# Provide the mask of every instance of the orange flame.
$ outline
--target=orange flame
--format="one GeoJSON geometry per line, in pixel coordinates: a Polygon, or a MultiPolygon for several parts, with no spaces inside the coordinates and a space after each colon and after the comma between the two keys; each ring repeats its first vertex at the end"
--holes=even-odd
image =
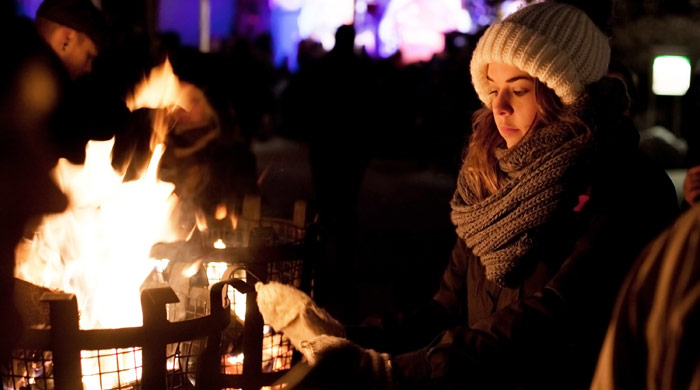
{"type": "Polygon", "coordinates": [[[234,214],[232,213],[230,216],[231,225],[234,230],[236,230],[238,225],[238,217],[234,214]]]}
{"type": "Polygon", "coordinates": [[[202,210],[198,209],[195,213],[195,222],[197,229],[201,232],[205,232],[208,230],[208,226],[206,218],[206,216],[202,210]]]}
{"type": "Polygon", "coordinates": [[[226,205],[224,204],[219,204],[216,209],[215,212],[215,219],[218,220],[223,220],[227,215],[228,214],[226,205]]]}
{"type": "Polygon", "coordinates": [[[148,77],[143,80],[134,90],[134,94],[127,98],[126,103],[129,110],[133,111],[139,108],[163,109],[165,110],[156,110],[153,120],[153,132],[151,140],[151,150],[154,150],[156,145],[163,144],[168,131],[167,118],[167,114],[171,113],[179,107],[189,110],[190,109],[187,96],[191,91],[192,85],[181,83],[174,73],[171,65],[167,57],[165,62],[160,66],[153,69],[148,77]]]}
{"type": "MultiPolygon", "coordinates": [[[[158,163],[164,151],[163,142],[167,133],[167,113],[178,107],[183,107],[188,89],[181,86],[167,59],[162,66],[153,70],[148,78],[135,88],[135,94],[128,99],[127,105],[132,111],[141,107],[162,108],[156,111],[151,148],[153,155],[146,171],[138,180],[123,182],[124,175],[112,170],[110,153],[115,140],[87,143],[85,164],[78,167],[61,158],[53,173],[54,178],[69,199],[68,209],[61,214],[45,216],[33,239],[21,242],[16,249],[16,277],[38,285],[76,294],[80,312],[80,328],[85,329],[137,326],[142,323],[140,299],[140,286],[158,264],[148,256],[154,243],[178,239],[175,228],[170,220],[177,201],[173,184],[159,181],[157,177],[158,163]]],[[[91,374],[85,374],[84,383],[87,389],[118,386],[121,379],[108,377],[101,373],[97,379],[91,374]]],[[[129,351],[135,356],[124,360],[140,362],[140,351],[129,351]]],[[[134,377],[140,376],[140,368],[133,366],[134,377]]],[[[83,361],[83,373],[90,372],[83,361]]],[[[109,369],[100,362],[101,370],[109,369]]]]}
{"type": "MultiPolygon", "coordinates": [[[[76,294],[80,307],[81,329],[110,328],[141,325],[139,288],[155,265],[149,259],[150,249],[154,243],[173,239],[169,218],[176,201],[173,184],[156,181],[150,169],[141,179],[124,183],[123,177],[112,169],[109,156],[114,140],[101,142],[91,142],[87,145],[85,166],[77,166],[61,158],[53,173],[58,185],[69,198],[68,210],[60,214],[46,216],[35,234],[34,241],[22,241],[17,248],[16,276],[31,283],[76,294]]],[[[151,165],[156,164],[160,154],[155,154],[151,165]]]]}

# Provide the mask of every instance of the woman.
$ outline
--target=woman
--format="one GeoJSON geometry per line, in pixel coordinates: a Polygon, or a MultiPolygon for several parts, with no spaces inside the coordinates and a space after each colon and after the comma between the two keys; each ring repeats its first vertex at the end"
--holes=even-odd
{"type": "Polygon", "coordinates": [[[605,77],[610,55],[607,38],[581,10],[564,4],[546,2],[527,6],[486,30],[475,49],[471,63],[472,82],[484,106],[474,114],[473,132],[451,205],[451,216],[459,237],[439,289],[430,304],[385,333],[398,340],[388,344],[394,357],[363,349],[345,339],[322,336],[305,341],[306,353],[318,362],[312,382],[341,387],[365,386],[368,381],[375,387],[423,388],[562,389],[588,388],[617,288],[640,249],[674,217],[677,207],[674,189],[665,173],[641,160],[636,150],[637,134],[624,113],[627,101],[623,83],[605,77]],[[406,353],[399,352],[431,339],[429,346],[406,353]]]}

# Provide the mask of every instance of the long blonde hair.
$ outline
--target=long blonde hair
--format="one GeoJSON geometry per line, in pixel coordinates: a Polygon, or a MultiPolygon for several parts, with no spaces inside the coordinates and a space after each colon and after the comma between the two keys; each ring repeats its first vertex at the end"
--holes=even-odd
{"type": "MultiPolygon", "coordinates": [[[[498,190],[503,179],[503,175],[498,168],[498,162],[495,156],[495,149],[507,147],[505,141],[500,135],[495,123],[491,106],[487,104],[475,111],[472,117],[472,134],[465,150],[466,155],[462,173],[470,176],[473,182],[478,184],[475,189],[475,193],[481,201],[498,190]]],[[[564,105],[554,91],[535,78],[535,97],[538,110],[537,115],[530,131],[535,131],[540,128],[558,121],[571,122],[585,125],[583,120],[564,110],[564,105]]]]}

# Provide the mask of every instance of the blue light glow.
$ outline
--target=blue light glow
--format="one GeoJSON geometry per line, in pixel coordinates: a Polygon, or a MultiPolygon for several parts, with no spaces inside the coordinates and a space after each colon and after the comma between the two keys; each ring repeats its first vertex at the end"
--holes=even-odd
{"type": "Polygon", "coordinates": [[[37,10],[39,6],[43,0],[19,0],[17,3],[17,9],[20,15],[23,15],[33,19],[35,18],[37,10]]]}
{"type": "Polygon", "coordinates": [[[299,37],[297,20],[300,12],[299,10],[290,10],[279,7],[273,7],[271,10],[270,31],[273,44],[274,61],[274,65],[278,67],[285,65],[292,71],[296,71],[297,67],[297,46],[300,39],[299,37]]]}
{"type": "MultiPolygon", "coordinates": [[[[197,47],[199,44],[199,0],[160,0],[159,5],[158,31],[163,32],[174,32],[178,34],[183,45],[197,47]]],[[[211,16],[210,26],[212,39],[223,38],[231,36],[233,29],[233,24],[235,9],[235,1],[229,0],[210,0],[211,16]]]]}

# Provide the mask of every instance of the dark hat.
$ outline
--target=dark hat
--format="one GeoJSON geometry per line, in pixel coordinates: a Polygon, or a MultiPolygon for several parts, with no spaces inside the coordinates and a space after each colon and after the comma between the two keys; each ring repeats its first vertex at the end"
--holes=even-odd
{"type": "Polygon", "coordinates": [[[101,49],[106,45],[106,22],[103,13],[89,0],[44,0],[38,9],[36,16],[41,17],[62,25],[76,30],[85,34],[101,49]]]}

